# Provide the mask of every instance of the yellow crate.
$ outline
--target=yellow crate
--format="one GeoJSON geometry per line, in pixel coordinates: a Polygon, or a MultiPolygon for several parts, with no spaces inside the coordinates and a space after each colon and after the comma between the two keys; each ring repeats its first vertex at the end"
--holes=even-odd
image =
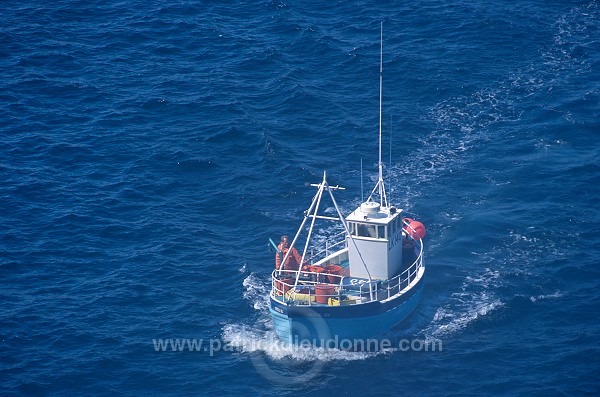
{"type": "Polygon", "coordinates": [[[336,298],[329,298],[328,301],[328,305],[331,306],[338,306],[343,305],[341,306],[355,304],[357,300],[353,299],[343,299],[340,303],[340,300],[336,298]]]}

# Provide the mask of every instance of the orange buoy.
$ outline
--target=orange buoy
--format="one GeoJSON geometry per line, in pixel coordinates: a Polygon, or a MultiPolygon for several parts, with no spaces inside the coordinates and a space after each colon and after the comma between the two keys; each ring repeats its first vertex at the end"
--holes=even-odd
{"type": "Polygon", "coordinates": [[[339,275],[342,270],[342,267],[338,265],[334,264],[330,264],[324,267],[326,273],[330,274],[327,276],[330,283],[339,283],[341,279],[339,275]]]}
{"type": "Polygon", "coordinates": [[[424,225],[420,222],[418,221],[410,220],[410,225],[404,228],[405,232],[409,235],[415,240],[419,240],[424,237],[426,233],[426,229],[424,225]]]}

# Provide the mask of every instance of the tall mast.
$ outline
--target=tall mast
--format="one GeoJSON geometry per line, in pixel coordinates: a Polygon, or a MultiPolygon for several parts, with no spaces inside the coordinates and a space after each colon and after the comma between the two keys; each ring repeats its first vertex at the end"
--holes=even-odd
{"type": "Polygon", "coordinates": [[[376,191],[378,195],[379,193],[380,201],[380,208],[388,208],[388,203],[383,178],[382,148],[382,85],[383,63],[383,22],[381,22],[380,54],[380,78],[379,111],[379,151],[378,168],[379,170],[378,181],[368,198],[367,201],[375,201],[371,198],[376,191]]]}
{"type": "Polygon", "coordinates": [[[387,199],[385,196],[385,189],[383,180],[382,163],[382,65],[383,43],[383,22],[381,22],[380,29],[380,76],[379,111],[379,160],[378,165],[379,171],[378,188],[379,186],[380,206],[382,207],[387,206],[387,199]]]}

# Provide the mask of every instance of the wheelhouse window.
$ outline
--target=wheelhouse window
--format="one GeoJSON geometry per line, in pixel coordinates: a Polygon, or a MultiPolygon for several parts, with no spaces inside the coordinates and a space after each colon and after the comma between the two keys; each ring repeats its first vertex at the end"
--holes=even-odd
{"type": "Polygon", "coordinates": [[[376,229],[375,225],[369,224],[364,224],[360,223],[358,224],[358,228],[357,235],[360,237],[367,237],[376,238],[376,229]]]}
{"type": "Polygon", "coordinates": [[[365,237],[383,239],[387,238],[386,233],[386,227],[383,225],[378,225],[365,223],[349,222],[349,230],[352,235],[360,237],[365,237]]]}

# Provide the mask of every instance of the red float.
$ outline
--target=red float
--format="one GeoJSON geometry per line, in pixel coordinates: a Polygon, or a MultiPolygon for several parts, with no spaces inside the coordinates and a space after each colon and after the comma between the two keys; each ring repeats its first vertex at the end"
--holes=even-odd
{"type": "Polygon", "coordinates": [[[409,225],[404,228],[404,231],[415,240],[419,240],[425,236],[426,234],[426,229],[424,225],[420,222],[419,221],[415,221],[409,218],[405,218],[411,223],[409,225]]]}

